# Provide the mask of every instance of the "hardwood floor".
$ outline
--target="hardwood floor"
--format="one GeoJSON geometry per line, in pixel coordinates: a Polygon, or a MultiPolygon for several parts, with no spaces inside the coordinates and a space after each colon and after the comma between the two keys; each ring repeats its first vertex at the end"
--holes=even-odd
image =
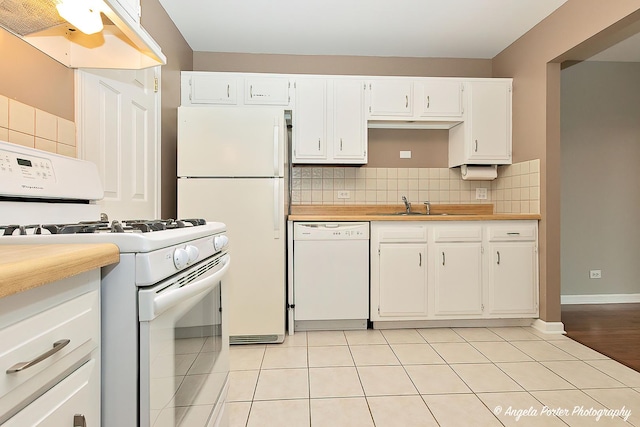
{"type": "Polygon", "coordinates": [[[640,304],[632,303],[625,304],[600,304],[578,305],[563,305],[561,315],[567,336],[635,370],[640,372],[640,304]]]}

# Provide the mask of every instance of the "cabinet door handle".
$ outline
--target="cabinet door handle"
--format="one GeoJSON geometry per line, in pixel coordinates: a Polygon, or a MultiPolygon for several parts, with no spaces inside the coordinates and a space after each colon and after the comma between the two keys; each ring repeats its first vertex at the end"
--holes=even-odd
{"type": "Polygon", "coordinates": [[[9,374],[20,372],[29,368],[37,364],[50,357],[61,350],[70,343],[70,339],[63,339],[53,343],[53,348],[45,352],[33,359],[27,362],[20,362],[12,366],[6,370],[6,373],[9,374]]]}
{"type": "Polygon", "coordinates": [[[252,85],[250,85],[250,98],[253,98],[252,87],[252,85]]]}
{"type": "Polygon", "coordinates": [[[501,252],[497,251],[497,264],[500,265],[500,253],[501,252]]]}
{"type": "Polygon", "coordinates": [[[230,86],[231,85],[227,84],[227,98],[231,97],[230,96],[230,86]]]}
{"type": "Polygon", "coordinates": [[[318,151],[322,150],[321,149],[321,140],[319,137],[318,144],[318,151]]]}
{"type": "Polygon", "coordinates": [[[474,152],[477,152],[478,150],[478,141],[476,138],[475,143],[474,152]]]}
{"type": "Polygon", "coordinates": [[[86,427],[86,419],[84,415],[77,414],[75,415],[74,416],[73,423],[73,427],[86,427]]]}
{"type": "Polygon", "coordinates": [[[344,139],[340,138],[340,151],[343,151],[343,140],[344,139]]]}
{"type": "Polygon", "coordinates": [[[405,108],[408,108],[408,95],[407,96],[406,94],[405,99],[406,97],[405,108]]]}
{"type": "Polygon", "coordinates": [[[419,266],[423,265],[422,264],[422,253],[419,253],[419,266]]]}
{"type": "Polygon", "coordinates": [[[427,109],[430,108],[430,96],[427,96],[427,109]]]}
{"type": "Polygon", "coordinates": [[[446,253],[442,252],[442,265],[444,266],[446,262],[446,259],[445,254],[446,253]]]}

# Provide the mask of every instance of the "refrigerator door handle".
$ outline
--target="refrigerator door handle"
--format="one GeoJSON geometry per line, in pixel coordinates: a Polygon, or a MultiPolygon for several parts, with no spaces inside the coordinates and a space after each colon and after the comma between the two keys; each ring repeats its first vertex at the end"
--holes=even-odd
{"type": "Polygon", "coordinates": [[[280,191],[280,183],[278,178],[274,178],[274,185],[273,194],[274,198],[273,203],[274,239],[280,239],[280,199],[279,195],[280,191]]]}
{"type": "Polygon", "coordinates": [[[279,128],[280,128],[278,124],[275,124],[273,131],[273,140],[274,162],[274,176],[280,176],[279,157],[279,151],[280,146],[279,141],[280,143],[279,133],[280,135],[279,128]]]}

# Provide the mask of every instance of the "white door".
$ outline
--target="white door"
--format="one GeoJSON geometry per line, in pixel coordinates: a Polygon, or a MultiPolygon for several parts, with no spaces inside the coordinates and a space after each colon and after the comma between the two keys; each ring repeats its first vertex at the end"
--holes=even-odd
{"type": "Polygon", "coordinates": [[[177,172],[180,177],[260,177],[283,176],[284,170],[284,143],[285,139],[284,112],[281,108],[250,108],[216,107],[179,107],[178,112],[177,172]]]}
{"type": "Polygon", "coordinates": [[[473,243],[443,243],[435,246],[435,259],[434,272],[435,276],[434,297],[434,315],[481,315],[482,311],[481,242],[473,243]]]}
{"type": "Polygon", "coordinates": [[[427,312],[426,279],[426,245],[422,243],[382,243],[379,247],[379,304],[377,308],[379,316],[425,316],[427,312]]]}
{"type": "Polygon", "coordinates": [[[364,116],[364,89],[363,82],[355,80],[343,80],[335,79],[333,85],[333,139],[334,149],[333,151],[335,159],[344,159],[361,160],[366,163],[366,155],[365,150],[367,138],[366,119],[364,116]]]}
{"type": "Polygon", "coordinates": [[[293,130],[295,135],[294,142],[294,161],[327,160],[327,97],[327,79],[297,79],[295,87],[295,108],[293,112],[294,125],[293,130]]]}
{"type": "Polygon", "coordinates": [[[223,284],[229,291],[229,330],[231,336],[258,336],[275,335],[283,337],[285,313],[285,227],[283,178],[251,179],[230,178],[226,179],[178,179],[178,217],[199,217],[207,220],[224,222],[227,226],[227,233],[230,243],[231,266],[223,284]]]}
{"type": "Polygon", "coordinates": [[[491,264],[489,271],[489,303],[490,315],[501,316],[531,314],[537,314],[537,258],[535,242],[505,242],[490,244],[491,264]]]}
{"type": "Polygon", "coordinates": [[[110,218],[157,218],[160,213],[160,152],[159,148],[160,96],[156,89],[156,83],[160,67],[141,70],[80,70],[77,74],[77,112],[78,134],[81,158],[97,163],[104,189],[104,198],[100,203],[110,218]]]}
{"type": "Polygon", "coordinates": [[[369,83],[370,93],[369,117],[386,116],[412,116],[413,112],[413,85],[412,81],[406,80],[376,80],[369,83]]]}

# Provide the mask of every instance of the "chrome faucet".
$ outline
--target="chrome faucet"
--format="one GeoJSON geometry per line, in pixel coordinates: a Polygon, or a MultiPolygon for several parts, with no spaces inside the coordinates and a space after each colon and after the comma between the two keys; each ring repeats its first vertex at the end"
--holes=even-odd
{"type": "Polygon", "coordinates": [[[406,209],[406,213],[408,214],[411,213],[411,203],[407,200],[406,196],[402,196],[402,199],[404,203],[406,209]]]}
{"type": "Polygon", "coordinates": [[[430,203],[431,202],[428,201],[424,202],[424,204],[426,208],[426,215],[430,215],[430,203]]]}

